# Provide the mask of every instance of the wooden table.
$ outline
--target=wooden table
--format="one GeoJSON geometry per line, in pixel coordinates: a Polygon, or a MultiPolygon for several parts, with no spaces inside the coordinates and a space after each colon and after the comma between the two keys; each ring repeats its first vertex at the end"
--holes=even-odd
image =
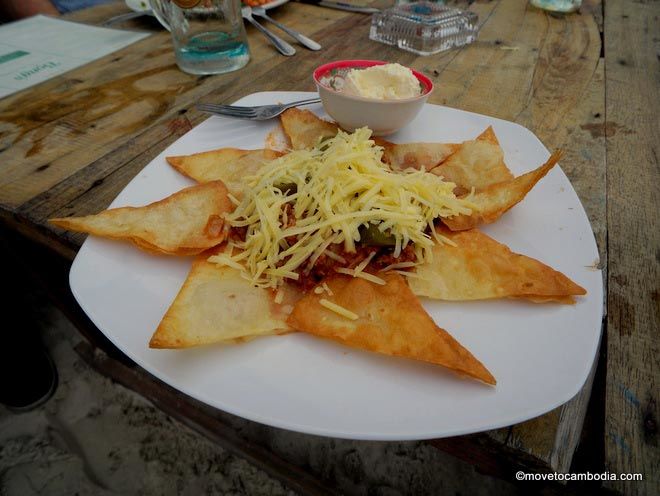
{"type": "MultiPolygon", "coordinates": [[[[548,147],[566,150],[562,166],[584,204],[597,239],[605,278],[607,311],[599,372],[584,439],[595,444],[598,455],[580,466],[613,473],[643,473],[644,482],[606,482],[605,487],[631,494],[647,494],[658,488],[660,453],[658,448],[659,274],[660,256],[658,210],[659,183],[658,162],[660,82],[657,59],[660,3],[586,0],[579,14],[556,18],[528,5],[525,0],[458,2],[478,13],[482,26],[478,41],[465,48],[425,58],[368,40],[370,17],[295,3],[286,4],[273,12],[275,18],[317,39],[325,48],[317,53],[300,48],[294,58],[281,57],[249,26],[252,60],[247,68],[227,75],[202,77],[185,74],[176,68],[169,36],[144,19],[131,25],[155,31],[152,36],[86,66],[0,101],[0,218],[6,232],[37,243],[71,261],[83,240],[83,236],[58,230],[45,222],[50,217],[89,214],[104,209],[134,176],[163,149],[206,118],[192,107],[198,100],[230,102],[253,92],[271,90],[313,90],[310,74],[319,63],[342,58],[374,58],[401,62],[426,74],[438,85],[431,102],[514,121],[531,129],[548,147]]],[[[569,403],[532,421],[477,435],[432,441],[436,445],[476,464],[481,470],[512,479],[513,469],[526,466],[541,471],[568,471],[580,439],[592,389],[595,368],[582,391],[569,403]]],[[[146,376],[138,367],[110,363],[111,358],[87,348],[81,350],[101,369],[138,390],[170,412],[228,442],[194,407],[182,408],[186,400],[146,376]]],[[[74,19],[96,24],[127,9],[120,2],[73,14],[74,19]]],[[[54,283],[62,297],[65,286],[62,273],[54,283]]]]}

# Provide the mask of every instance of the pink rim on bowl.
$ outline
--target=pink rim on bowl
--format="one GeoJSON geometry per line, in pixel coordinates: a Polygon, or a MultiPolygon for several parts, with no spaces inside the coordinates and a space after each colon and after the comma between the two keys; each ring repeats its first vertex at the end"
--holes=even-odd
{"type": "MultiPolygon", "coordinates": [[[[388,63],[384,61],[370,60],[341,60],[332,62],[319,66],[313,73],[313,78],[316,84],[331,91],[342,94],[344,97],[364,101],[375,101],[373,99],[344,94],[336,91],[321,83],[320,79],[333,69],[358,68],[366,68],[378,65],[384,65],[388,63]]],[[[428,77],[413,69],[411,70],[422,86],[423,90],[421,94],[413,98],[393,100],[377,100],[384,103],[389,103],[402,102],[416,99],[427,95],[432,92],[434,86],[432,82],[428,77]]]]}

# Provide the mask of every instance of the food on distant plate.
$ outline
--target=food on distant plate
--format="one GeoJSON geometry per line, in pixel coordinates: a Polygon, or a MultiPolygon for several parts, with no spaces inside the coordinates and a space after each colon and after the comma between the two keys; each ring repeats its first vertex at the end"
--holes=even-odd
{"type": "Polygon", "coordinates": [[[422,88],[419,81],[410,69],[397,63],[389,63],[362,68],[348,68],[334,69],[331,73],[322,77],[319,82],[325,86],[347,95],[380,100],[396,100],[413,98],[422,94],[422,88]]]}
{"type": "Polygon", "coordinates": [[[555,152],[542,167],[516,178],[510,173],[492,128],[463,144],[421,143],[396,144],[372,138],[366,127],[350,134],[304,110],[290,109],[281,116],[281,124],[294,149],[286,154],[270,150],[243,150],[228,148],[166,159],[174,168],[201,183],[146,207],[113,209],[94,216],[52,220],[60,227],[130,241],[149,252],[182,255],[199,254],[186,280],[152,338],[151,348],[178,348],[251,339],[262,335],[301,331],[331,339],[356,348],[439,364],[462,375],[495,385],[495,379],[485,366],[430,318],[416,296],[455,301],[511,297],[536,302],[574,303],[572,297],[586,292],[561,273],[536,260],[512,252],[506,246],[471,228],[494,220],[523,199],[528,192],[556,163],[560,154],[555,152]]]}
{"type": "Polygon", "coordinates": [[[257,7],[262,6],[271,2],[273,0],[242,0],[242,3],[248,6],[253,7],[257,7]]]}
{"type": "Polygon", "coordinates": [[[184,189],[167,198],[143,207],[125,207],[108,210],[95,215],[80,217],[59,218],[50,220],[53,224],[69,230],[88,233],[108,238],[128,240],[140,248],[151,253],[182,256],[195,255],[224,241],[228,231],[224,228],[224,215],[233,208],[227,194],[227,189],[221,181],[214,181],[184,189]]]}

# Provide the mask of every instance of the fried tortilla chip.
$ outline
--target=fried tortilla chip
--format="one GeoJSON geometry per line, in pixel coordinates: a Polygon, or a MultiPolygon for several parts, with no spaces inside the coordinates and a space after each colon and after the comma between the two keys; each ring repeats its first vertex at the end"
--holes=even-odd
{"type": "Polygon", "coordinates": [[[523,297],[514,297],[512,298],[524,299],[528,300],[534,303],[558,303],[571,305],[575,304],[575,299],[571,296],[546,296],[532,295],[528,295],[523,297]]]}
{"type": "Polygon", "coordinates": [[[295,329],[333,340],[352,347],[384,354],[411,358],[444,366],[455,372],[495,385],[496,381],[490,372],[476,358],[445,331],[437,326],[411,291],[402,276],[388,273],[384,278],[387,283],[383,286],[361,279],[340,275],[331,276],[324,281],[333,294],[310,292],[297,303],[287,322],[295,329]],[[354,313],[357,318],[353,320],[327,308],[328,302],[354,313]]]}
{"type": "Polygon", "coordinates": [[[504,162],[504,155],[492,127],[488,127],[483,133],[474,140],[467,141],[459,145],[453,145],[457,151],[430,171],[435,174],[441,176],[446,180],[454,183],[460,188],[459,192],[468,192],[473,188],[479,190],[491,185],[510,180],[514,177],[504,162]]]}
{"type": "Polygon", "coordinates": [[[250,150],[244,150],[233,148],[224,148],[190,155],[166,157],[167,162],[181,173],[201,183],[222,180],[232,194],[236,196],[241,194],[244,177],[256,174],[265,163],[279,157],[283,153],[268,149],[250,150]]]}
{"type": "Polygon", "coordinates": [[[279,305],[274,302],[274,293],[266,289],[254,287],[250,282],[243,278],[238,270],[208,262],[208,251],[196,259],[186,280],[152,337],[149,344],[150,348],[186,348],[205,344],[242,341],[267,334],[279,334],[291,331],[290,327],[285,323],[295,301],[290,298],[279,305]]]}
{"type": "MultiPolygon", "coordinates": [[[[389,164],[393,170],[402,170],[410,168],[430,170],[455,152],[460,145],[436,143],[419,143],[397,144],[378,138],[374,138],[375,143],[384,148],[383,162],[389,164]]],[[[332,137],[336,135],[339,128],[336,124],[323,120],[310,111],[293,108],[284,112],[281,117],[281,122],[285,133],[289,139],[294,150],[312,148],[325,138],[332,137]]]]}
{"type": "Polygon", "coordinates": [[[382,161],[390,165],[393,170],[404,170],[408,168],[420,169],[424,168],[426,171],[430,171],[457,151],[461,145],[454,144],[432,143],[416,143],[398,144],[392,143],[382,139],[375,138],[376,144],[382,146],[384,150],[383,154],[382,161]]]}
{"type": "Polygon", "coordinates": [[[322,139],[336,136],[339,127],[335,124],[321,119],[312,112],[307,110],[301,110],[297,108],[292,108],[285,111],[280,117],[283,129],[291,144],[293,150],[307,149],[312,148],[318,144],[322,139]]]}
{"type": "Polygon", "coordinates": [[[140,248],[151,253],[185,256],[194,255],[219,244],[225,239],[224,214],[232,210],[233,206],[227,196],[227,189],[220,180],[184,189],[162,200],[143,207],[125,207],[108,210],[95,215],[88,216],[50,219],[51,223],[68,230],[84,232],[103,237],[130,241],[140,248]]]}
{"type": "Polygon", "coordinates": [[[469,215],[464,214],[449,218],[441,219],[450,229],[455,231],[471,229],[481,224],[487,224],[493,222],[523,199],[536,183],[546,175],[556,164],[562,155],[562,151],[555,151],[545,164],[534,170],[509,181],[494,184],[476,192],[470,199],[478,207],[469,215]]]}
{"type": "Polygon", "coordinates": [[[414,294],[437,299],[454,301],[487,299],[509,297],[525,298],[534,302],[555,301],[563,303],[573,303],[569,296],[586,294],[585,290],[561,273],[532,258],[514,253],[506,246],[476,230],[454,232],[444,229],[438,232],[457,245],[436,244],[433,250],[433,261],[416,267],[417,277],[410,277],[409,284],[414,294]]]}

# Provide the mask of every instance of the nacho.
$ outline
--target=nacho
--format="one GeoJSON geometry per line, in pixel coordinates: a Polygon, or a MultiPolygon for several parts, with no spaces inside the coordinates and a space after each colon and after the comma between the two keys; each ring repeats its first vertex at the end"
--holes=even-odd
{"type": "Polygon", "coordinates": [[[483,133],[474,140],[470,140],[458,145],[453,145],[456,151],[444,161],[431,170],[432,173],[441,176],[446,180],[454,183],[461,189],[457,192],[469,192],[473,188],[479,190],[491,185],[510,180],[514,177],[504,162],[504,155],[492,127],[488,127],[483,133]]]}
{"type": "MultiPolygon", "coordinates": [[[[390,166],[392,170],[399,171],[411,168],[430,171],[457,185],[459,193],[464,193],[474,188],[480,188],[514,178],[504,163],[502,150],[491,126],[490,127],[476,139],[459,144],[431,143],[422,142],[398,144],[379,138],[373,138],[376,144],[383,148],[382,161],[390,166]]],[[[281,117],[282,126],[294,150],[313,148],[323,140],[335,136],[339,128],[336,124],[323,120],[310,111],[293,108],[284,112],[281,117]]]]}
{"type": "Polygon", "coordinates": [[[87,233],[107,238],[130,241],[141,249],[151,253],[182,256],[195,255],[222,242],[227,234],[224,224],[224,214],[233,210],[233,206],[227,196],[227,189],[220,180],[184,189],[162,200],[143,207],[125,207],[107,210],[98,214],[88,216],[50,219],[50,222],[59,227],[74,231],[87,233]]]}
{"type": "Polygon", "coordinates": [[[294,151],[264,166],[258,177],[249,178],[242,198],[233,212],[226,217],[227,224],[242,234],[232,240],[239,253],[221,258],[227,264],[244,269],[244,275],[257,285],[276,287],[285,280],[306,281],[310,270],[315,273],[313,283],[324,277],[316,270],[326,271],[326,263],[314,264],[321,256],[331,252],[343,260],[354,258],[357,252],[375,245],[388,246],[391,257],[398,258],[407,244],[413,245],[411,258],[426,258],[434,244],[428,232],[437,216],[454,216],[471,213],[471,204],[454,196],[453,185],[432,174],[410,169],[403,173],[395,173],[380,161],[381,151],[370,138],[370,131],[364,127],[351,134],[340,133],[324,142],[324,150],[306,150],[294,151]]]}
{"type": "Polygon", "coordinates": [[[175,255],[198,255],[186,280],[151,339],[151,348],[183,348],[214,343],[225,343],[299,330],[360,349],[433,363],[488,384],[497,383],[485,366],[430,318],[415,295],[454,301],[511,297],[537,302],[554,301],[569,303],[586,291],[562,274],[536,260],[512,252],[507,247],[471,228],[477,224],[492,222],[517,203],[558,162],[558,152],[538,169],[515,179],[504,163],[503,153],[492,128],[461,144],[421,143],[396,144],[372,137],[367,129],[338,134],[338,127],[308,111],[290,109],[282,115],[282,125],[294,150],[284,158],[279,151],[227,148],[166,159],[175,169],[201,183],[146,207],[113,209],[93,216],[51,220],[63,228],[129,241],[149,253],[175,255]],[[435,243],[432,230],[443,221],[448,227],[435,228],[449,243],[435,243]],[[409,281],[396,272],[400,269],[411,269],[409,281]],[[233,235],[219,251],[230,230],[233,235]]]}
{"type": "Polygon", "coordinates": [[[222,180],[230,192],[235,196],[240,195],[244,182],[243,177],[256,174],[265,163],[282,155],[283,153],[268,149],[246,150],[234,148],[224,148],[190,155],[166,157],[167,162],[178,171],[200,183],[222,180]]]}
{"type": "Polygon", "coordinates": [[[546,163],[534,170],[509,181],[499,183],[487,187],[470,196],[470,201],[476,205],[476,209],[469,215],[463,214],[442,219],[443,223],[454,231],[471,229],[481,224],[492,223],[523,199],[539,180],[543,178],[556,164],[562,156],[562,151],[555,151],[546,163]]]}
{"type": "Polygon", "coordinates": [[[205,252],[196,259],[186,280],[152,337],[149,344],[150,348],[184,348],[214,343],[223,343],[241,341],[268,334],[280,334],[292,330],[286,323],[286,319],[291,310],[294,301],[291,296],[280,304],[274,303],[274,295],[272,291],[254,287],[248,281],[241,277],[240,272],[230,267],[222,267],[208,261],[209,252],[205,252]]]}
{"type": "MultiPolygon", "coordinates": [[[[382,161],[390,165],[393,170],[402,170],[410,168],[431,170],[457,150],[460,145],[436,143],[418,143],[396,144],[380,138],[373,138],[376,144],[383,147],[383,154],[382,161]]],[[[289,139],[294,150],[313,148],[323,140],[334,137],[340,128],[334,123],[323,120],[310,111],[293,108],[284,112],[281,117],[281,123],[285,133],[289,139]]]]}
{"type": "Polygon", "coordinates": [[[433,261],[416,267],[416,276],[409,279],[410,286],[414,294],[437,299],[453,301],[476,300],[509,297],[525,298],[534,302],[554,301],[564,303],[572,303],[570,296],[587,294],[584,289],[559,272],[532,258],[514,253],[506,246],[476,230],[454,232],[445,229],[438,232],[456,245],[436,244],[433,250],[433,261]]]}
{"type": "Polygon", "coordinates": [[[383,147],[383,152],[382,161],[390,165],[393,170],[404,170],[408,168],[431,170],[444,161],[458,150],[460,145],[454,144],[432,143],[418,143],[396,144],[375,137],[376,144],[383,147]]]}
{"type": "Polygon", "coordinates": [[[324,281],[331,293],[312,291],[302,298],[295,306],[287,321],[294,329],[333,340],[352,347],[388,355],[410,358],[443,366],[459,374],[471,377],[492,385],[496,384],[495,378],[476,358],[444,330],[437,326],[411,291],[401,275],[389,274],[384,277],[386,285],[377,285],[365,280],[341,275],[331,276],[324,281]],[[338,309],[347,311],[347,315],[337,314],[338,309]]]}
{"type": "Polygon", "coordinates": [[[285,133],[291,144],[293,150],[307,149],[312,148],[325,138],[334,137],[337,133],[339,127],[334,123],[329,122],[319,118],[313,112],[296,108],[292,108],[285,111],[280,117],[281,124],[285,133]]]}

